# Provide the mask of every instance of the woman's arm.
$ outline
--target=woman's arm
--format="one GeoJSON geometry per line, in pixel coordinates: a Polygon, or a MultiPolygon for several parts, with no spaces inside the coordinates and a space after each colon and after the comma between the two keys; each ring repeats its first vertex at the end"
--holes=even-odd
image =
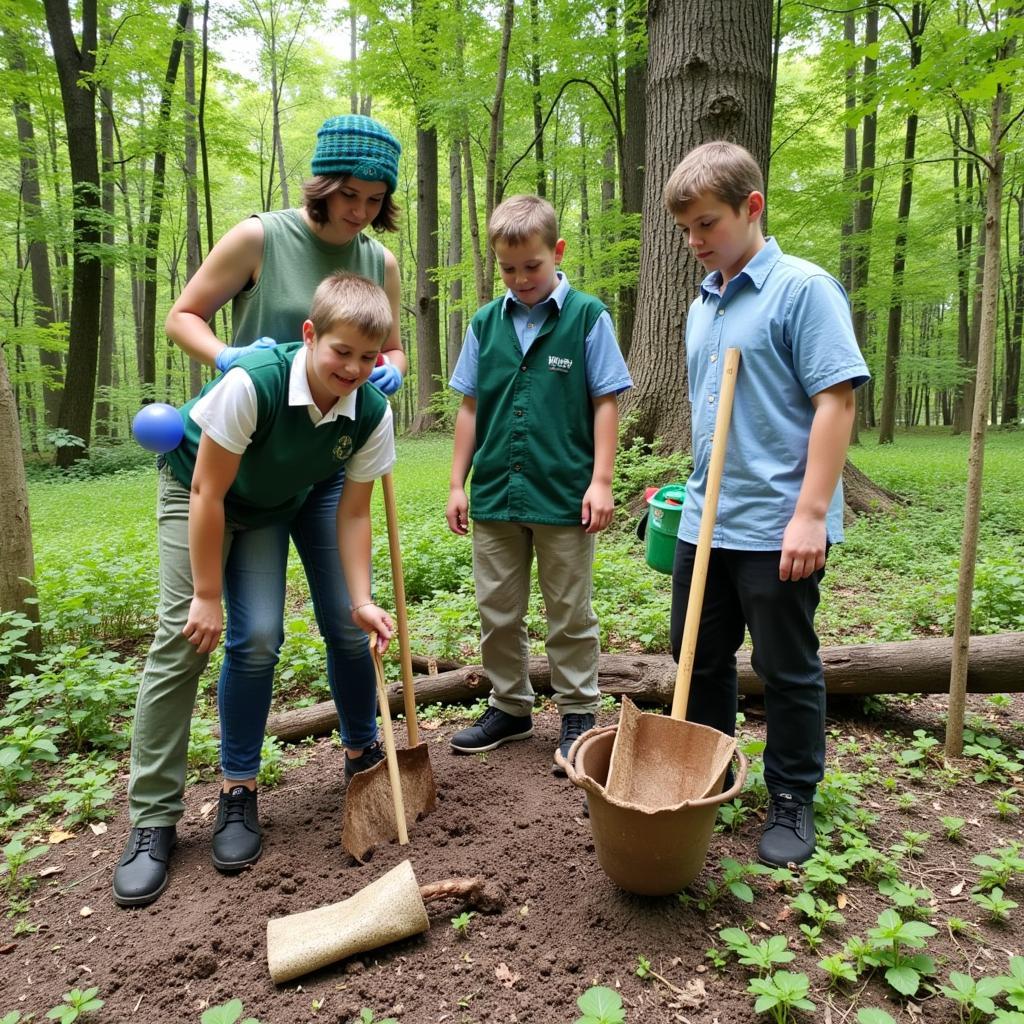
{"type": "Polygon", "coordinates": [[[194,592],[183,634],[196,647],[199,654],[207,654],[216,648],[223,630],[222,593],[222,554],[225,524],[224,497],[237,476],[241,455],[230,452],[203,434],[201,439],[192,480],[189,510],[189,549],[194,592]]]}
{"type": "Polygon", "coordinates": [[[392,328],[391,333],[382,346],[382,351],[386,353],[390,361],[404,377],[408,369],[407,358],[402,348],[400,333],[400,309],[401,287],[399,270],[397,261],[390,250],[385,250],[385,270],[383,287],[390,301],[392,312],[392,328]]]}
{"type": "Polygon", "coordinates": [[[167,335],[192,358],[213,367],[218,353],[227,346],[215,336],[208,323],[221,308],[258,276],[263,256],[264,230],[259,218],[249,217],[228,231],[213,248],[172,306],[164,323],[167,335]]]}

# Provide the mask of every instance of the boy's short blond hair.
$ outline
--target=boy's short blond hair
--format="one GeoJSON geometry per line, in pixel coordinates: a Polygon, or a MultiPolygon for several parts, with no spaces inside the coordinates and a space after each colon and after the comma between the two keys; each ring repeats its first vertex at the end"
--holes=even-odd
{"type": "Polygon", "coordinates": [[[743,146],[722,140],[705,143],[690,151],[670,175],[663,190],[663,200],[670,214],[677,217],[692,202],[704,194],[710,193],[739,212],[752,192],[764,193],[764,181],[762,171],[751,153],[743,146]]]}
{"type": "Polygon", "coordinates": [[[546,200],[536,195],[523,195],[510,196],[495,208],[488,223],[488,240],[492,248],[499,242],[510,245],[520,245],[537,235],[549,249],[554,249],[559,239],[557,215],[552,205],[546,200]]]}
{"type": "Polygon", "coordinates": [[[309,318],[317,336],[330,331],[340,325],[347,325],[361,332],[365,337],[384,343],[392,329],[393,320],[390,300],[382,288],[365,277],[344,271],[338,271],[330,275],[321,282],[314,295],[309,318]]]}

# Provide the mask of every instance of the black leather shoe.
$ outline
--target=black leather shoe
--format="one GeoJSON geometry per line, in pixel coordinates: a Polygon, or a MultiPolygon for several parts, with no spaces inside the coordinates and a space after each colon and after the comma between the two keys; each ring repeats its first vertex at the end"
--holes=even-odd
{"type": "MultiPolygon", "coordinates": [[[[581,735],[594,727],[595,723],[595,715],[570,713],[562,716],[560,736],[558,750],[562,757],[567,759],[569,751],[574,743],[581,735]]],[[[552,773],[559,776],[565,776],[565,770],[555,761],[552,766],[552,773]]]]}
{"type": "Polygon", "coordinates": [[[215,867],[222,872],[236,872],[255,862],[262,852],[262,831],[258,819],[257,792],[238,784],[226,793],[222,791],[219,797],[217,818],[214,831],[212,857],[215,867]]]}
{"type": "Polygon", "coordinates": [[[352,758],[346,754],[344,758],[344,773],[346,782],[350,781],[353,776],[367,770],[385,759],[385,753],[380,741],[376,741],[364,749],[358,757],[352,758]]]}
{"type": "Polygon", "coordinates": [[[114,871],[112,891],[115,904],[124,907],[142,906],[152,902],[160,895],[166,886],[170,855],[176,843],[176,826],[136,828],[132,829],[125,850],[114,871]]]}
{"type": "Polygon", "coordinates": [[[813,855],[815,848],[815,824],[813,806],[809,803],[800,803],[790,793],[781,793],[773,795],[769,812],[758,847],[758,855],[761,862],[771,866],[784,867],[790,864],[801,864],[813,855]]]}
{"type": "Polygon", "coordinates": [[[495,707],[488,707],[472,726],[460,731],[451,737],[450,746],[454,752],[470,754],[490,751],[507,742],[524,739],[533,734],[532,715],[520,716],[513,716],[495,707]]]}

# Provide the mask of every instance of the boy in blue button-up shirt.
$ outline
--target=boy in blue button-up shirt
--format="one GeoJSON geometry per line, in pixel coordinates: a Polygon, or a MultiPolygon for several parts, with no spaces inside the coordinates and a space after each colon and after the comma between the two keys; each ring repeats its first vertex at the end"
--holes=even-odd
{"type": "Polygon", "coordinates": [[[842,472],[855,412],[854,390],[870,378],[852,329],[847,298],[839,282],[816,265],[786,255],[760,230],[765,198],[762,173],[748,150],[728,142],[712,142],[694,149],[673,172],[665,186],[664,201],[697,258],[709,272],[688,314],[685,339],[692,418],[694,471],[688,481],[674,565],[671,634],[674,655],[678,657],[705,492],[711,442],[721,385],[721,358],[730,346],[742,350],[733,414],[697,646],[687,718],[733,735],[737,698],[736,653],[748,628],[752,639],[752,666],[764,682],[768,732],[763,767],[772,802],[758,851],[761,861],[777,865],[804,862],[815,848],[813,796],[824,769],[825,688],[814,619],[829,544],[842,541],[842,472]]]}

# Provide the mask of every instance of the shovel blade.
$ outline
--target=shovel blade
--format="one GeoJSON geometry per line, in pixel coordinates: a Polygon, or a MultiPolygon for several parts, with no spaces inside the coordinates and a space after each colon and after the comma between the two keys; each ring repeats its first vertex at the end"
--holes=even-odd
{"type": "MultiPolygon", "coordinates": [[[[399,838],[386,761],[382,761],[372,768],[357,774],[350,780],[346,793],[342,839],[343,848],[361,863],[374,846],[399,838]]],[[[436,790],[427,744],[421,743],[413,747],[398,750],[397,755],[407,828],[436,809],[436,790]]]]}

